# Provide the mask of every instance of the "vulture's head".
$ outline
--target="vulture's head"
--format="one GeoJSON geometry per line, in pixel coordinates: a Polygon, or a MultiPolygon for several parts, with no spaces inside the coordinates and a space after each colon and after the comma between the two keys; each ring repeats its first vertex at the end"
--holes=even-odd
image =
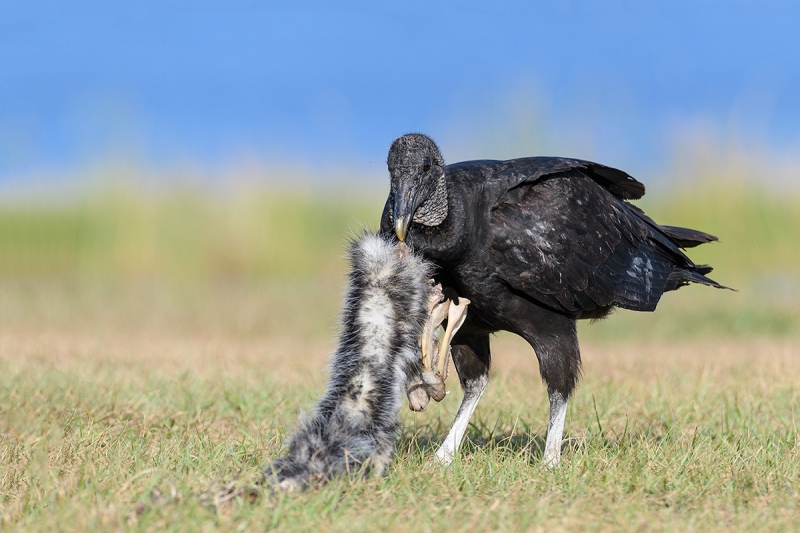
{"type": "Polygon", "coordinates": [[[428,226],[438,226],[447,216],[447,194],[445,178],[445,164],[438,148],[432,139],[422,134],[412,133],[397,138],[390,147],[387,163],[391,178],[391,191],[393,199],[392,213],[395,231],[399,240],[404,241],[408,227],[412,222],[428,226]]]}

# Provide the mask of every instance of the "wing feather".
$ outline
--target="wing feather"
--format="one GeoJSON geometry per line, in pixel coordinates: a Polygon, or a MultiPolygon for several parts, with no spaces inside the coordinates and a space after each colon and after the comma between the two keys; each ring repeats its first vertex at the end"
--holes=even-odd
{"type": "Polygon", "coordinates": [[[645,186],[623,171],[588,161],[557,157],[530,157],[501,161],[469,161],[448,166],[448,170],[455,171],[462,168],[481,168],[491,173],[492,184],[498,197],[517,187],[546,179],[559,174],[570,173],[578,173],[591,179],[617,198],[628,200],[641,198],[645,193],[645,186]]]}
{"type": "MultiPolygon", "coordinates": [[[[492,250],[499,275],[508,286],[548,306],[563,312],[578,314],[613,305],[638,310],[653,310],[665,289],[676,260],[671,251],[654,239],[648,223],[627,209],[628,204],[620,200],[590,177],[576,171],[569,171],[556,177],[512,189],[500,197],[491,214],[492,250]]],[[[669,246],[678,250],[673,242],[669,246]]]]}

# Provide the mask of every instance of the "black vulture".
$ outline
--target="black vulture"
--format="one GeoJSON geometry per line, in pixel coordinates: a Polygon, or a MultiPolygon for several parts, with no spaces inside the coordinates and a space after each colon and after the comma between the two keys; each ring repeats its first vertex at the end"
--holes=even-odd
{"type": "Polygon", "coordinates": [[[550,413],[543,462],[558,466],[567,402],[578,380],[581,362],[576,327],[577,320],[605,318],[615,307],[641,311],[654,311],[663,293],[693,282],[723,288],[707,276],[712,267],[694,264],[680,249],[718,240],[712,235],[689,229],[659,225],[628,201],[643,197],[644,186],[623,171],[586,161],[556,157],[529,157],[504,161],[478,160],[446,165],[435,142],[423,134],[407,134],[393,141],[387,160],[392,186],[381,217],[381,234],[401,240],[436,266],[435,280],[450,291],[471,301],[467,319],[452,341],[452,357],[465,394],[453,426],[435,457],[448,464],[459,446],[471,416],[487,384],[491,358],[490,334],[502,330],[518,334],[533,347],[549,395],[550,413]]]}

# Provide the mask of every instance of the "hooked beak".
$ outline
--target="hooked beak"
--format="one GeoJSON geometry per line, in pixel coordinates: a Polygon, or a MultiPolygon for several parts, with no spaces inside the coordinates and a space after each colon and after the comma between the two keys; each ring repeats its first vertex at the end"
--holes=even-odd
{"type": "Polygon", "coordinates": [[[405,217],[396,219],[395,226],[395,232],[397,236],[400,241],[404,241],[409,221],[410,216],[405,217]]]}
{"type": "Polygon", "coordinates": [[[393,213],[395,233],[400,241],[405,241],[407,230],[414,212],[414,190],[412,186],[406,183],[397,183],[394,199],[393,213]]]}

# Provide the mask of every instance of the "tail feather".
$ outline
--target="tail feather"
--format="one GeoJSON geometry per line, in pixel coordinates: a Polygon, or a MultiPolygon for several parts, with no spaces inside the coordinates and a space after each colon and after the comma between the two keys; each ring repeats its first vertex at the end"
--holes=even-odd
{"type": "Polygon", "coordinates": [[[713,271],[713,267],[709,265],[695,265],[695,270],[700,274],[705,275],[713,271]]]}
{"type": "Polygon", "coordinates": [[[717,237],[703,232],[687,228],[671,226],[659,225],[662,232],[675,242],[680,248],[691,248],[703,244],[711,242],[718,241],[717,237]]]}
{"type": "Polygon", "coordinates": [[[711,242],[718,241],[718,237],[694,229],[658,224],[635,205],[626,202],[625,206],[640,219],[656,231],[650,235],[663,244],[663,237],[666,236],[672,245],[676,245],[681,248],[691,248],[703,244],[711,242]]]}
{"type": "Polygon", "coordinates": [[[667,279],[667,283],[665,288],[665,292],[675,290],[690,283],[697,283],[721,289],[734,290],[704,276],[712,271],[712,267],[705,265],[698,265],[693,268],[675,267],[669,275],[667,279]]]}

